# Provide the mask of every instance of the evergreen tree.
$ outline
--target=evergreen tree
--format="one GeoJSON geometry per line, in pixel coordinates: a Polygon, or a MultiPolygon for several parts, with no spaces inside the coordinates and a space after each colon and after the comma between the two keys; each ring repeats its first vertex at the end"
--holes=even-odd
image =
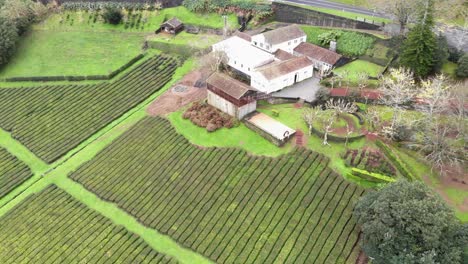
{"type": "Polygon", "coordinates": [[[463,78],[468,78],[468,53],[464,53],[466,54],[464,55],[459,59],[457,71],[456,73],[458,77],[463,78]]]}
{"type": "Polygon", "coordinates": [[[433,0],[426,0],[422,9],[418,23],[410,31],[407,38],[403,44],[400,63],[404,66],[412,70],[416,76],[425,77],[430,74],[433,69],[435,62],[435,55],[437,48],[437,39],[435,34],[433,33],[432,28],[434,24],[433,15],[433,0]]]}
{"type": "Polygon", "coordinates": [[[448,43],[446,37],[440,34],[437,38],[437,48],[435,52],[435,61],[433,70],[438,73],[440,72],[444,63],[448,60],[449,56],[449,48],[448,43]]]}

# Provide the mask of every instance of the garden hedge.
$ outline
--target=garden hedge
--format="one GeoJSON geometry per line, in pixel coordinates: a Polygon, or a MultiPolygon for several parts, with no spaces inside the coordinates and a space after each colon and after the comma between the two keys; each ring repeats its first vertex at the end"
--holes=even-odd
{"type": "Polygon", "coordinates": [[[364,170],[356,168],[352,168],[352,175],[363,179],[371,182],[380,183],[385,183],[394,182],[397,181],[393,178],[382,174],[374,173],[364,170]]]}
{"type": "Polygon", "coordinates": [[[412,181],[413,180],[417,179],[410,171],[406,164],[395,154],[391,148],[381,141],[377,140],[376,142],[376,146],[380,148],[386,156],[386,157],[392,161],[392,162],[397,168],[403,176],[412,181]]]}

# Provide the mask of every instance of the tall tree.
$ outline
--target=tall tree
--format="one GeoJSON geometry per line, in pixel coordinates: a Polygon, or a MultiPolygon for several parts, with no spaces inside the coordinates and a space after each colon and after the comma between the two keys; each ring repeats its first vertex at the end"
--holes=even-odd
{"type": "Polygon", "coordinates": [[[433,12],[433,0],[425,0],[422,10],[420,12],[418,22],[413,29],[411,29],[406,40],[403,44],[402,49],[401,59],[400,61],[402,65],[409,68],[419,77],[427,77],[433,69],[435,62],[435,52],[437,48],[437,39],[432,29],[434,25],[433,12]]]}
{"type": "Polygon", "coordinates": [[[415,15],[418,7],[418,1],[412,0],[411,1],[405,0],[395,0],[391,1],[385,0],[373,0],[373,7],[378,10],[390,15],[399,22],[400,26],[400,31],[402,34],[405,30],[408,23],[415,21],[416,17],[415,15]]]}
{"type": "Polygon", "coordinates": [[[14,53],[16,44],[19,38],[17,32],[15,25],[10,21],[0,16],[0,66],[6,64],[13,53],[14,53]]]}
{"type": "Polygon", "coordinates": [[[468,225],[464,225],[455,217],[453,212],[444,202],[441,198],[420,181],[411,182],[399,181],[385,187],[379,191],[371,192],[362,197],[355,208],[355,214],[362,229],[363,236],[362,247],[367,256],[373,259],[373,263],[389,263],[393,264],[402,263],[461,263],[463,250],[468,242],[468,225]]]}

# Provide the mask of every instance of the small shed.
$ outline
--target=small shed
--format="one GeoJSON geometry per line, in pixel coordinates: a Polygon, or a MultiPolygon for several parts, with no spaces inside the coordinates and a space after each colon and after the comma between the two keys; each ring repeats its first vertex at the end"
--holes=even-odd
{"type": "Polygon", "coordinates": [[[209,77],[207,81],[208,97],[208,103],[226,113],[239,119],[241,119],[248,114],[254,112],[256,109],[256,95],[257,91],[251,87],[243,83],[224,74],[219,73],[215,73],[209,77]]]}
{"type": "Polygon", "coordinates": [[[157,32],[157,33],[162,32],[170,33],[171,34],[176,34],[183,30],[184,25],[183,24],[180,20],[175,17],[169,20],[168,20],[162,24],[157,32]]]}

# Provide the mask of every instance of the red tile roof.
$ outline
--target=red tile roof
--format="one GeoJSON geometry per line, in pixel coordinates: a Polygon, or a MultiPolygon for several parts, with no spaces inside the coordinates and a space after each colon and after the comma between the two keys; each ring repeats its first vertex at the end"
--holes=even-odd
{"type": "Polygon", "coordinates": [[[335,52],[329,50],[325,48],[312,44],[303,42],[294,49],[294,52],[296,52],[300,54],[308,57],[312,59],[324,62],[329,64],[332,65],[336,64],[342,57],[341,55],[335,52]]]}
{"type": "Polygon", "coordinates": [[[283,50],[279,49],[273,54],[275,54],[275,58],[281,61],[283,61],[291,59],[297,57],[283,50]]]}
{"type": "Polygon", "coordinates": [[[228,95],[236,99],[240,99],[250,91],[256,91],[255,89],[237,80],[232,78],[227,75],[219,73],[213,73],[207,80],[207,84],[211,85],[222,91],[228,95]]]}
{"type": "Polygon", "coordinates": [[[271,80],[275,79],[279,77],[287,74],[304,68],[313,65],[311,61],[307,57],[304,56],[300,57],[296,57],[289,60],[271,63],[261,68],[257,71],[262,74],[266,79],[271,80]]]}

